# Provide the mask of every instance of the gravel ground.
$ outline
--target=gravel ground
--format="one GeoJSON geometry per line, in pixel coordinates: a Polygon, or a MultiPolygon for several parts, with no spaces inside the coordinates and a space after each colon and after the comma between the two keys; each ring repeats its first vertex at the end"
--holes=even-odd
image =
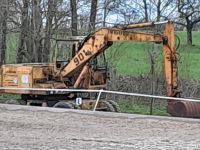
{"type": "Polygon", "coordinates": [[[190,119],[176,118],[149,116],[137,115],[113,113],[99,112],[83,111],[49,108],[22,106],[6,105],[2,104],[0,107],[0,149],[3,150],[27,150],[32,149],[39,150],[37,149],[47,150],[51,149],[55,150],[59,149],[76,150],[82,149],[91,150],[100,150],[104,149],[109,150],[120,150],[127,149],[134,150],[132,149],[141,150],[147,149],[158,150],[162,149],[177,150],[200,150],[200,120],[190,119]]]}

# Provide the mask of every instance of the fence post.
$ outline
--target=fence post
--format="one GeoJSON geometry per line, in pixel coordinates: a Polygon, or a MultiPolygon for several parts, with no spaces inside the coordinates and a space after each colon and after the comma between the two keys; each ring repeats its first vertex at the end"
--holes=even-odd
{"type": "Polygon", "coordinates": [[[102,88],[99,92],[95,105],[93,109],[93,111],[96,111],[96,108],[98,103],[100,99],[101,94],[103,90],[102,88]]]}

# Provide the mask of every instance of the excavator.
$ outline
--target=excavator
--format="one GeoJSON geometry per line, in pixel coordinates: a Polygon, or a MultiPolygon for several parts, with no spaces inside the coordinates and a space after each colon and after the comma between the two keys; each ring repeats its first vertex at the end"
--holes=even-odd
{"type": "MultiPolygon", "coordinates": [[[[150,22],[134,24],[122,25],[106,28],[101,28],[90,34],[83,40],[73,45],[72,52],[72,57],[65,61],[55,61],[54,63],[12,64],[6,64],[1,66],[0,71],[0,86],[3,87],[0,91],[1,93],[20,94],[23,101],[26,105],[46,106],[64,108],[69,108],[92,109],[95,104],[95,96],[90,93],[72,92],[56,92],[41,90],[36,91],[31,90],[19,90],[16,88],[29,88],[52,89],[105,89],[109,75],[108,74],[108,69],[106,63],[105,52],[115,42],[124,42],[128,41],[139,42],[151,42],[161,44],[163,45],[163,54],[166,85],[166,95],[170,97],[180,97],[180,92],[178,84],[177,51],[176,53],[174,30],[174,23],[170,21],[166,21],[162,22],[150,22]],[[136,29],[152,28],[161,24],[165,26],[163,33],[159,34],[151,33],[136,29]],[[99,66],[97,61],[94,60],[101,55],[106,65],[99,66]],[[82,97],[82,102],[80,106],[78,106],[73,102],[75,99],[82,97]]],[[[181,101],[168,100],[167,112],[173,116],[188,117],[200,117],[200,112],[199,114],[200,106],[198,103],[185,102],[181,101]]],[[[103,101],[103,100],[98,103],[97,110],[112,111],[119,111],[118,106],[114,101],[103,101]]]]}

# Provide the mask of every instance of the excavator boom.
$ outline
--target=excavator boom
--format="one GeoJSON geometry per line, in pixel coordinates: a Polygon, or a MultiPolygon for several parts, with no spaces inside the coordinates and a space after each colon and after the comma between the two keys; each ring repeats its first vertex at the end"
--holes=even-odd
{"type": "Polygon", "coordinates": [[[128,41],[145,42],[150,42],[161,43],[165,41],[165,37],[163,35],[147,33],[137,32],[133,32],[124,30],[109,28],[102,28],[87,37],[87,39],[79,50],[77,54],[72,58],[68,65],[65,66],[60,72],[61,76],[64,77],[68,77],[72,75],[83,66],[93,58],[95,57],[106,49],[113,44],[111,43],[114,42],[128,41]]]}

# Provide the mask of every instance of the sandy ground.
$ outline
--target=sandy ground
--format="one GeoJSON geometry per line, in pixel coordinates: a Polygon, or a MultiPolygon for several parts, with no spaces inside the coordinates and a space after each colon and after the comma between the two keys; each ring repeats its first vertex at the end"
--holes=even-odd
{"type": "Polygon", "coordinates": [[[161,149],[178,150],[193,150],[191,149],[200,150],[200,120],[191,119],[173,118],[149,116],[113,113],[99,112],[83,111],[49,108],[22,106],[6,105],[2,104],[0,107],[0,149],[19,150],[39,149],[44,150],[51,149],[55,150],[59,149],[76,150],[80,149],[93,150],[100,149],[111,150],[120,150],[127,149],[134,150],[132,149],[141,150],[148,149],[157,150],[161,149]]]}

